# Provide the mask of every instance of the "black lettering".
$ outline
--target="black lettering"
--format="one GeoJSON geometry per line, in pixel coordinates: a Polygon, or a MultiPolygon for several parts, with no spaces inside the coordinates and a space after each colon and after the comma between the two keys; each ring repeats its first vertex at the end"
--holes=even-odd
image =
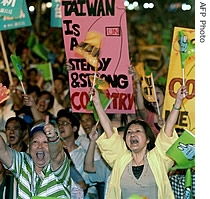
{"type": "Polygon", "coordinates": [[[189,124],[183,122],[186,122],[188,114],[188,112],[186,111],[181,111],[179,115],[179,125],[185,127],[189,126],[187,125],[189,124]]]}
{"type": "Polygon", "coordinates": [[[70,47],[70,51],[73,51],[74,47],[76,47],[78,44],[77,39],[73,37],[71,37],[70,47]]]}
{"type": "Polygon", "coordinates": [[[77,77],[79,77],[78,74],[79,73],[72,73],[71,75],[72,83],[71,81],[71,86],[72,88],[76,88],[79,87],[80,82],[79,84],[78,80],[79,78],[77,77]]]}

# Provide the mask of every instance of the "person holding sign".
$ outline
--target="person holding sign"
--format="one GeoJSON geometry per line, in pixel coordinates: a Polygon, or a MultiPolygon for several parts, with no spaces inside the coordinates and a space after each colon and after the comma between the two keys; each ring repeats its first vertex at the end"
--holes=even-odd
{"type": "Polygon", "coordinates": [[[63,149],[63,145],[60,139],[54,126],[49,123],[49,117],[44,124],[42,123],[33,127],[30,132],[29,154],[25,152],[19,152],[7,146],[3,138],[0,135],[0,160],[3,164],[5,168],[12,172],[18,182],[18,198],[30,199],[34,196],[41,196],[59,198],[71,198],[71,192],[70,163],[67,156],[65,154],[63,149]]]}
{"type": "Polygon", "coordinates": [[[181,86],[177,93],[175,102],[169,115],[166,122],[161,129],[156,139],[148,123],[141,120],[133,120],[127,124],[124,134],[123,139],[121,137],[118,133],[116,128],[112,126],[111,122],[103,108],[100,101],[97,89],[93,88],[90,91],[94,105],[96,109],[100,122],[105,132],[98,138],[96,142],[105,160],[112,168],[107,194],[107,198],[112,199],[112,198],[119,199],[126,199],[135,194],[142,197],[144,196],[148,198],[157,199],[168,198],[173,199],[175,198],[167,175],[170,168],[173,166],[174,162],[170,157],[166,155],[166,152],[170,147],[178,138],[178,136],[174,128],[176,122],[178,117],[180,108],[183,101],[188,94],[186,86],[181,86]]]}
{"type": "Polygon", "coordinates": [[[136,104],[138,108],[138,112],[137,113],[140,117],[141,119],[145,120],[149,124],[153,131],[155,135],[156,138],[158,134],[165,121],[163,120],[162,115],[163,106],[164,102],[165,92],[165,87],[162,85],[155,85],[153,81],[153,77],[154,76],[150,75],[151,81],[153,84],[151,82],[151,87],[153,91],[154,95],[155,101],[153,102],[149,102],[147,98],[146,100],[142,93],[143,91],[142,86],[138,76],[135,68],[134,67],[130,67],[130,71],[133,76],[133,79],[136,84],[136,104]]]}

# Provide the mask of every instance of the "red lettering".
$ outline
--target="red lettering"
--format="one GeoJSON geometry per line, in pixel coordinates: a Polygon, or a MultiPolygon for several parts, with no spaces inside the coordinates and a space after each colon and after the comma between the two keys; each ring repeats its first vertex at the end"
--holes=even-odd
{"type": "MultiPolygon", "coordinates": [[[[179,88],[182,84],[183,80],[182,78],[174,78],[170,81],[169,88],[169,93],[171,97],[176,98],[176,94],[177,94],[175,91],[175,85],[178,84],[179,84],[179,88]]],[[[194,98],[195,96],[195,80],[193,79],[189,79],[191,80],[187,80],[185,84],[187,88],[189,93],[187,97],[186,97],[188,100],[194,98]]]]}
{"type": "MultiPolygon", "coordinates": [[[[107,110],[108,110],[107,113],[113,113],[113,110],[121,110],[121,113],[123,110],[127,110],[130,114],[129,110],[133,110],[132,109],[134,105],[134,96],[133,94],[119,93],[113,93],[108,97],[112,97],[113,99],[110,105],[107,110]]],[[[87,92],[74,92],[71,96],[71,104],[74,112],[84,112],[84,109],[86,112],[86,106],[90,98],[87,92]]]]}
{"type": "Polygon", "coordinates": [[[80,105],[76,105],[75,102],[79,100],[76,100],[76,98],[81,94],[78,92],[74,92],[71,96],[71,104],[73,109],[80,110],[81,108],[81,106],[80,105]]]}

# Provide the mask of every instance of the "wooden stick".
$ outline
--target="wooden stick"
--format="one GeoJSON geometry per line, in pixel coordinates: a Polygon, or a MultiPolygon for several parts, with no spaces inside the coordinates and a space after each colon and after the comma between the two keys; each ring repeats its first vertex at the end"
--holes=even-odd
{"type": "Polygon", "coordinates": [[[157,99],[155,86],[154,83],[153,75],[151,72],[151,77],[153,89],[156,103],[158,114],[160,116],[161,116],[159,106],[157,99]]]}
{"type": "Polygon", "coordinates": [[[8,73],[10,84],[13,84],[13,81],[10,68],[9,65],[6,52],[4,44],[2,34],[0,30],[0,41],[3,54],[4,60],[5,60],[6,68],[8,73]]]}

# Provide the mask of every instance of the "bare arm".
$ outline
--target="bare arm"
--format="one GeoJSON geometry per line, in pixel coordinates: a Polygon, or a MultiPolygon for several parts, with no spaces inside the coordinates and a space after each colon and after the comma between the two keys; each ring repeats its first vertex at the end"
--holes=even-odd
{"type": "Polygon", "coordinates": [[[34,122],[41,121],[42,119],[42,118],[36,107],[35,101],[34,100],[32,96],[25,94],[23,95],[24,99],[23,97],[24,101],[24,104],[27,106],[29,106],[33,116],[34,122]]]}
{"type": "Polygon", "coordinates": [[[178,91],[177,93],[175,102],[171,111],[169,115],[165,124],[165,133],[170,137],[172,136],[174,127],[178,118],[179,112],[178,108],[179,109],[180,109],[183,101],[186,97],[188,93],[187,91],[187,87],[185,86],[181,86],[178,91]]]}
{"type": "Polygon", "coordinates": [[[91,88],[90,93],[91,95],[92,93],[92,99],[98,115],[101,125],[103,128],[108,138],[112,136],[114,133],[113,127],[111,122],[109,118],[104,110],[99,98],[99,94],[96,88],[91,88]]]}
{"type": "Polygon", "coordinates": [[[47,137],[48,141],[49,152],[51,159],[52,168],[55,170],[57,170],[62,164],[64,160],[65,156],[63,148],[63,145],[55,130],[54,126],[49,123],[47,123],[44,127],[44,131],[47,137]]]}
{"type": "Polygon", "coordinates": [[[10,167],[12,163],[12,156],[11,152],[9,148],[6,144],[3,138],[2,137],[1,135],[0,138],[0,161],[6,165],[8,167],[10,167]]]}
{"type": "Polygon", "coordinates": [[[98,137],[98,133],[95,126],[93,126],[91,133],[89,135],[90,141],[88,149],[86,153],[84,164],[84,170],[87,172],[96,172],[96,170],[94,164],[94,156],[96,145],[96,141],[98,137]]]}

